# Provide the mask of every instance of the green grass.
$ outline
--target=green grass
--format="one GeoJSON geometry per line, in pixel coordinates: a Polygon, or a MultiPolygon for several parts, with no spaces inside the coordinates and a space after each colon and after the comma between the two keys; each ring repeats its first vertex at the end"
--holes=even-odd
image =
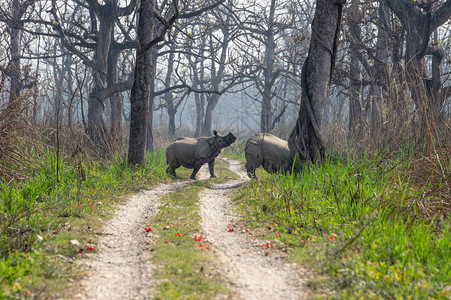
{"type": "Polygon", "coordinates": [[[421,299],[445,299],[451,297],[451,238],[449,221],[431,220],[422,218],[415,207],[419,205],[417,200],[429,189],[427,184],[420,188],[410,183],[408,176],[402,176],[410,167],[409,160],[392,158],[386,161],[365,159],[364,163],[357,165],[351,163],[345,164],[338,159],[304,169],[300,174],[283,176],[259,173],[260,180],[251,180],[235,196],[237,207],[253,227],[262,227],[272,223],[274,230],[281,233],[279,239],[290,246],[291,260],[315,267],[320,274],[327,274],[329,280],[309,284],[319,290],[327,288],[336,291],[335,296],[340,298],[421,299]]]}
{"type": "Polygon", "coordinates": [[[41,149],[39,153],[35,153],[38,162],[34,172],[25,181],[11,183],[0,182],[0,298],[19,298],[25,295],[36,296],[41,294],[52,298],[51,293],[63,289],[69,266],[59,255],[70,257],[76,256],[78,248],[69,245],[69,240],[76,239],[82,243],[85,239],[95,238],[84,228],[98,226],[122,196],[156,183],[169,181],[165,173],[165,155],[163,150],[148,153],[146,166],[135,168],[123,163],[123,159],[115,158],[109,161],[84,163],[61,159],[59,166],[59,178],[56,177],[56,159],[53,151],[49,149],[41,149]]]}
{"type": "Polygon", "coordinates": [[[241,161],[245,161],[245,157],[244,150],[247,140],[248,139],[237,139],[233,144],[223,150],[220,156],[235,159],[241,161]]]}
{"type": "MultiPolygon", "coordinates": [[[[210,251],[214,246],[209,243],[206,236],[202,241],[195,241],[193,237],[199,237],[201,233],[200,217],[198,193],[203,189],[235,177],[235,175],[226,169],[227,164],[221,160],[217,160],[215,171],[219,178],[200,181],[194,181],[176,192],[165,195],[161,200],[163,205],[159,208],[159,212],[148,225],[153,229],[152,233],[156,238],[153,242],[153,253],[152,262],[158,267],[153,277],[159,284],[156,289],[155,299],[212,299],[231,295],[227,288],[224,280],[218,272],[214,257],[210,251]]],[[[182,169],[180,173],[183,179],[188,179],[189,174],[182,169]]]]}

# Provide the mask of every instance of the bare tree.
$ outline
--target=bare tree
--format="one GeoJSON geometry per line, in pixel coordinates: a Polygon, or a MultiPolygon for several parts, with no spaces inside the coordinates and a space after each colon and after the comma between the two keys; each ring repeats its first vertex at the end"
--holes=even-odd
{"type": "Polygon", "coordinates": [[[26,86],[31,87],[32,83],[29,78],[27,70],[22,70],[21,65],[22,46],[23,39],[22,35],[25,23],[26,23],[26,14],[30,7],[34,5],[35,0],[27,0],[23,1],[17,0],[13,0],[7,4],[10,6],[5,8],[0,7],[0,22],[7,24],[6,31],[10,38],[9,41],[9,60],[6,66],[1,66],[2,73],[6,75],[10,80],[9,99],[9,103],[11,103],[19,97],[22,89],[26,86]]]}
{"type": "Polygon", "coordinates": [[[430,41],[432,33],[440,26],[450,19],[451,15],[451,0],[441,1],[434,1],[430,0],[418,2],[412,2],[401,0],[385,0],[390,9],[395,13],[402,23],[406,32],[406,40],[404,60],[406,71],[406,78],[414,101],[416,105],[417,109],[427,109],[436,122],[441,122],[443,111],[444,97],[441,97],[442,84],[440,81],[440,65],[444,56],[443,50],[436,46],[431,46],[430,41]],[[425,66],[425,56],[432,55],[432,77],[427,74],[425,66]]]}
{"type": "Polygon", "coordinates": [[[315,15],[312,24],[312,35],[308,57],[304,63],[301,76],[302,90],[301,106],[296,124],[289,138],[289,147],[292,156],[298,166],[305,162],[315,162],[324,156],[324,147],[320,131],[322,117],[327,99],[329,86],[337,52],[337,47],[341,24],[342,12],[344,1],[324,0],[317,0],[315,15]]]}

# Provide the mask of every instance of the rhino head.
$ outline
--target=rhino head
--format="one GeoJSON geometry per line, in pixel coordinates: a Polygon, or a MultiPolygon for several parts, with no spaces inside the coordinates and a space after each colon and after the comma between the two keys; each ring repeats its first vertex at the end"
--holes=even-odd
{"type": "Polygon", "coordinates": [[[213,146],[217,148],[224,148],[229,146],[236,140],[236,136],[234,135],[230,132],[226,135],[225,136],[221,135],[215,130],[213,130],[214,139],[213,142],[213,146]]]}

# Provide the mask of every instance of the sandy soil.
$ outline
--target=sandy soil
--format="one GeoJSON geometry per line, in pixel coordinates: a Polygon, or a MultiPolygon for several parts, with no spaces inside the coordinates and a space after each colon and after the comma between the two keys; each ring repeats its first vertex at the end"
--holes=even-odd
{"type": "MultiPolygon", "coordinates": [[[[238,173],[242,178],[215,185],[200,193],[202,225],[208,240],[214,242],[214,249],[211,254],[220,259],[219,270],[227,278],[230,288],[237,294],[234,298],[249,299],[304,299],[306,294],[302,289],[305,277],[300,269],[283,261],[283,253],[275,247],[267,250],[262,247],[263,241],[252,239],[251,235],[237,230],[228,233],[227,226],[233,227],[238,218],[231,211],[230,193],[247,179],[238,162],[227,160],[232,171],[238,173]]],[[[99,240],[95,247],[95,251],[85,255],[85,259],[80,260],[87,275],[80,283],[79,293],[74,296],[78,299],[151,299],[153,285],[151,279],[152,267],[149,261],[150,251],[146,243],[151,241],[152,235],[142,233],[147,224],[146,220],[154,214],[160,204],[159,200],[162,195],[173,192],[190,181],[182,181],[168,184],[162,184],[150,190],[143,191],[130,198],[126,203],[117,209],[112,218],[102,229],[99,240]]],[[[210,178],[206,164],[196,176],[201,180],[210,178]]]]}
{"type": "Polygon", "coordinates": [[[267,243],[261,240],[253,239],[249,233],[235,227],[238,217],[231,212],[231,201],[228,195],[248,178],[240,168],[240,163],[229,159],[229,169],[240,175],[240,179],[230,181],[223,184],[215,185],[208,189],[200,192],[200,197],[202,221],[202,225],[208,240],[214,242],[215,255],[219,256],[222,271],[228,280],[231,287],[241,299],[303,299],[307,297],[306,289],[303,290],[307,271],[283,261],[283,252],[275,247],[267,248],[261,246],[267,243]],[[230,233],[227,227],[234,229],[230,233]]]}

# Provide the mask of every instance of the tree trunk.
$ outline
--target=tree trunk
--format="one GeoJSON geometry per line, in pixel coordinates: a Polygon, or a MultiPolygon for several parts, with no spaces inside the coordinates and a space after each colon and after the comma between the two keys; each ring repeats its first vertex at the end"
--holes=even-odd
{"type": "Polygon", "coordinates": [[[150,89],[153,73],[152,56],[153,52],[151,47],[148,51],[142,51],[141,48],[150,43],[154,35],[154,8],[155,4],[153,0],[142,0],[139,14],[138,37],[138,47],[136,53],[136,62],[134,80],[130,100],[131,104],[129,144],[128,161],[131,164],[137,164],[141,165],[145,163],[145,158],[147,134],[147,127],[150,89]]]}
{"type": "Polygon", "coordinates": [[[114,20],[113,1],[106,1],[104,5],[102,5],[99,17],[99,28],[98,41],[95,45],[94,59],[95,65],[92,74],[94,82],[93,89],[88,101],[88,135],[94,143],[99,149],[104,149],[105,143],[107,143],[107,138],[108,130],[103,119],[104,99],[99,96],[99,91],[106,86],[108,70],[108,64],[114,20]]]}
{"type": "Polygon", "coordinates": [[[20,22],[20,18],[19,14],[20,6],[19,0],[12,0],[12,26],[9,27],[10,32],[10,36],[11,46],[10,50],[11,58],[11,64],[9,68],[10,76],[10,86],[9,103],[11,103],[17,99],[20,95],[21,87],[20,72],[21,40],[21,26],[19,26],[20,22]]]}
{"type": "Polygon", "coordinates": [[[363,135],[363,124],[361,98],[362,92],[360,67],[358,57],[359,57],[357,41],[360,41],[360,28],[357,19],[359,15],[359,5],[358,0],[353,0],[350,8],[353,14],[349,23],[351,34],[354,38],[350,43],[350,80],[349,103],[349,136],[358,141],[362,139],[363,135]]]}
{"type": "Polygon", "coordinates": [[[264,133],[269,132],[271,124],[271,117],[273,113],[272,111],[271,96],[274,80],[273,78],[274,66],[275,49],[274,32],[273,25],[274,27],[275,0],[271,1],[269,20],[268,18],[268,30],[266,33],[266,46],[265,53],[264,76],[264,83],[262,99],[261,118],[261,127],[260,131],[264,133]]]}
{"type": "Polygon", "coordinates": [[[323,157],[324,157],[324,147],[320,133],[321,125],[321,120],[328,94],[329,85],[334,66],[341,23],[342,11],[344,1],[324,0],[317,0],[315,15],[312,24],[312,36],[307,58],[303,65],[301,77],[302,91],[301,105],[297,121],[295,127],[289,137],[289,146],[292,158],[295,159],[297,166],[301,167],[302,163],[307,162],[314,162],[323,157]]]}
{"type": "MultiPolygon", "coordinates": [[[[210,56],[212,59],[211,75],[212,81],[212,90],[219,92],[220,86],[223,79],[225,68],[226,63],[227,53],[229,42],[229,31],[230,15],[227,15],[226,21],[222,24],[221,29],[223,37],[221,48],[221,53],[218,65],[218,69],[216,70],[215,56],[213,44],[213,36],[210,37],[210,56]]],[[[212,129],[212,123],[213,113],[216,106],[220,98],[220,94],[213,93],[208,96],[208,102],[204,117],[204,122],[202,132],[203,136],[210,136],[212,129]]]]}
{"type": "Polygon", "coordinates": [[[204,122],[202,128],[202,136],[209,136],[211,133],[212,122],[213,114],[214,109],[218,102],[220,95],[216,94],[212,94],[209,98],[205,112],[204,118],[204,122]]]}
{"type": "MultiPolygon", "coordinates": [[[[155,97],[155,81],[153,77],[151,80],[149,98],[148,110],[147,133],[146,150],[149,151],[153,151],[154,147],[153,142],[154,142],[153,129],[153,113],[154,113],[153,109],[155,97]]],[[[152,52],[152,58],[153,74],[156,74],[156,70],[158,54],[158,50],[156,46],[151,50],[152,52]]]]}
{"type": "MultiPolygon", "coordinates": [[[[122,108],[122,101],[119,93],[116,93],[109,97],[111,107],[110,124],[110,138],[112,146],[116,148],[117,150],[121,149],[122,139],[122,108]]],[[[107,79],[108,85],[112,85],[118,82],[118,72],[117,64],[119,53],[120,52],[112,50],[114,51],[110,51],[110,55],[108,63],[108,77],[107,79]]]]}
{"type": "MultiPolygon", "coordinates": [[[[204,121],[204,111],[205,103],[204,94],[195,93],[196,111],[196,116],[197,116],[196,120],[196,124],[195,137],[200,137],[202,132],[202,129],[204,121]]],[[[202,74],[202,69],[201,72],[202,74]]]]}
{"type": "MultiPolygon", "coordinates": [[[[171,138],[175,136],[175,118],[176,110],[174,106],[174,99],[172,91],[169,91],[164,94],[165,101],[167,106],[167,110],[169,119],[168,130],[168,134],[171,138]]],[[[171,44],[169,57],[168,62],[168,67],[166,76],[165,81],[165,88],[168,89],[171,85],[171,80],[174,68],[175,47],[176,43],[175,42],[171,44]]]]}

